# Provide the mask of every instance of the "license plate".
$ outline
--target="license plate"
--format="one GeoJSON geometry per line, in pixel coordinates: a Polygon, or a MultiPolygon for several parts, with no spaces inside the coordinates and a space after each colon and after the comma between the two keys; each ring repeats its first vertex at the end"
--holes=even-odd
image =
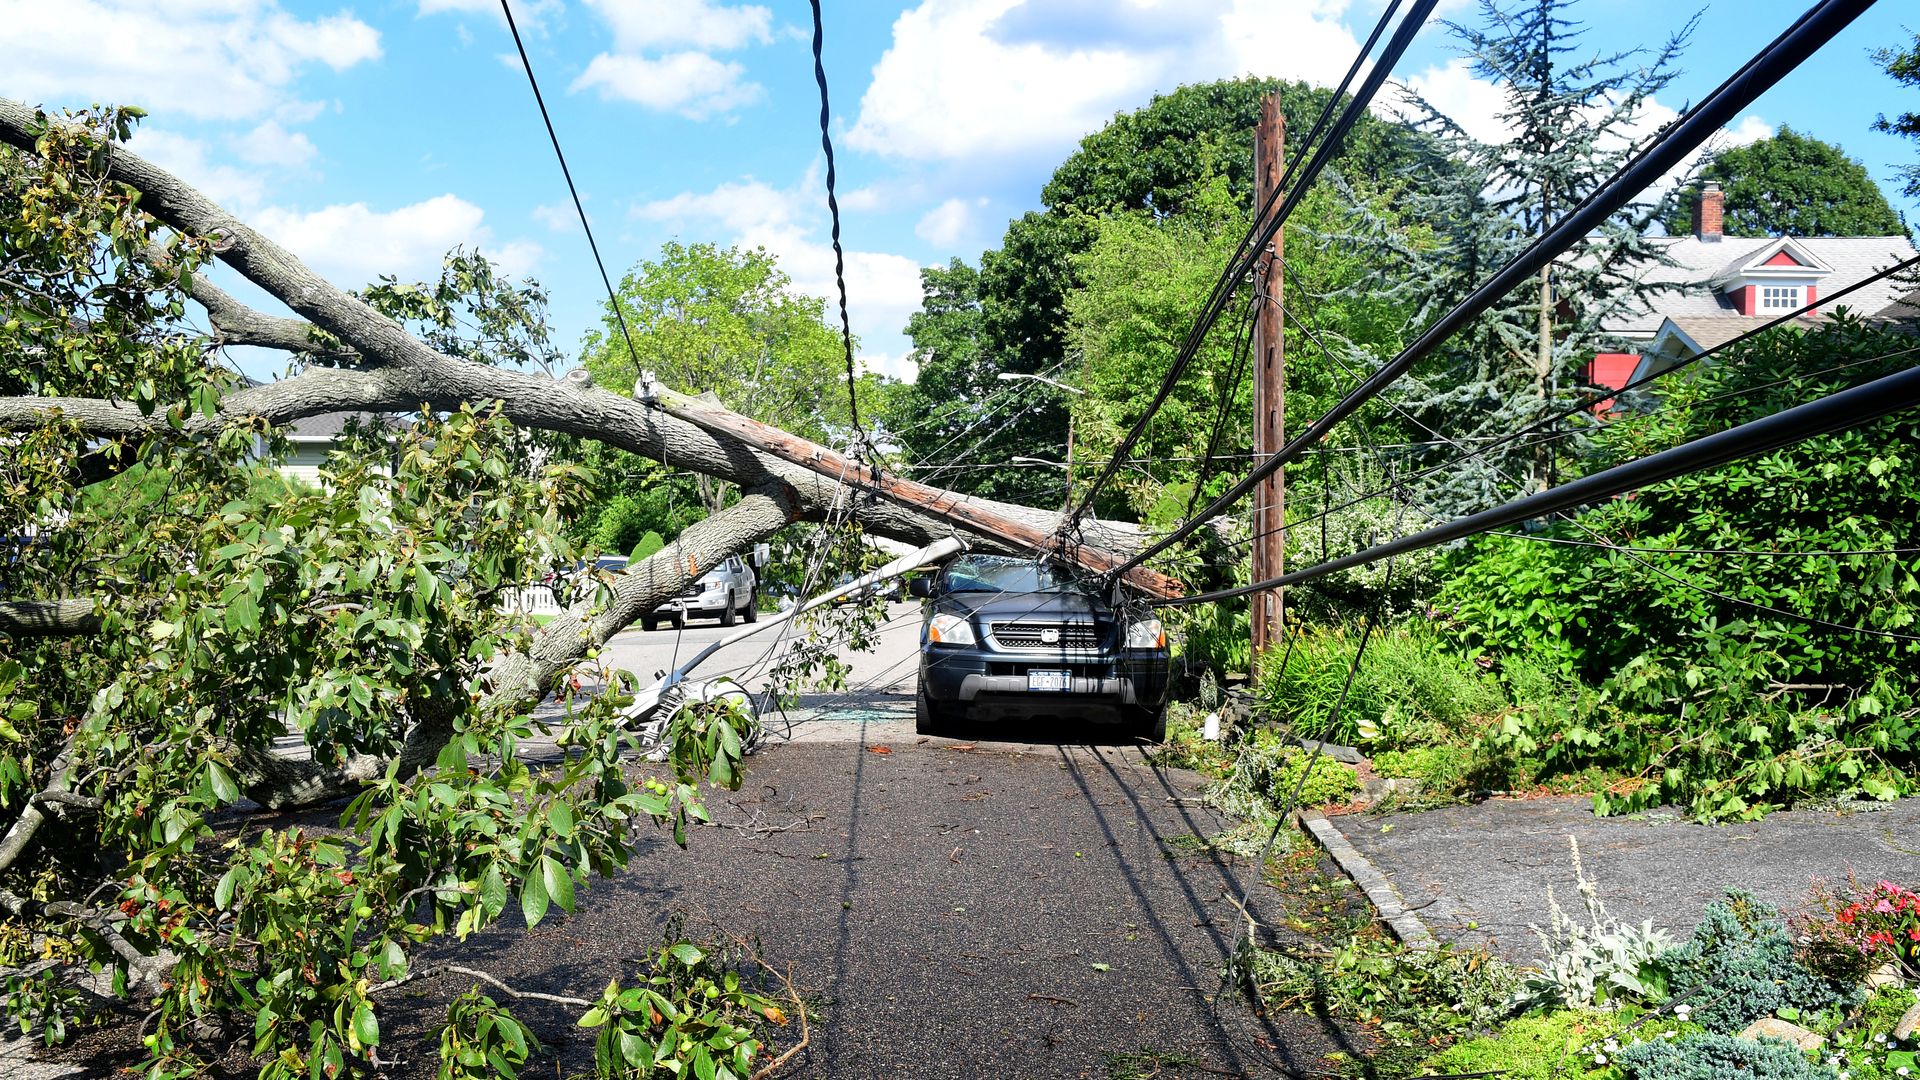
{"type": "Polygon", "coordinates": [[[1066,670],[1029,670],[1027,677],[1028,691],[1070,691],[1072,687],[1072,679],[1071,672],[1066,670]]]}

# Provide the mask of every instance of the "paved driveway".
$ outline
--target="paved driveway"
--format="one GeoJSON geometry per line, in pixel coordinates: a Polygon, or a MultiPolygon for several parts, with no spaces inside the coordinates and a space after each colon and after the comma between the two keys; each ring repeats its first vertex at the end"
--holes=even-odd
{"type": "MultiPolygon", "coordinates": [[[[462,955],[524,987],[589,995],[655,945],[668,913],[760,938],[770,962],[793,966],[800,987],[815,998],[821,1023],[811,1048],[788,1075],[818,1077],[953,1077],[1264,1076],[1316,1070],[1325,1052],[1341,1048],[1339,1033],[1305,1016],[1256,1018],[1220,987],[1220,972],[1242,925],[1231,895],[1243,866],[1169,848],[1169,838],[1214,832],[1222,823],[1190,802],[1196,778],[1153,768],[1134,747],[918,739],[896,722],[841,722],[757,756],[741,793],[713,801],[725,827],[698,830],[686,852],[661,839],[646,845],[621,879],[594,884],[576,917],[545,922],[533,933],[506,924],[472,942],[462,955]],[[1124,1070],[1142,1054],[1188,1063],[1124,1070]]],[[[563,1075],[587,1067],[591,1047],[562,1011],[527,1010],[560,1057],[563,1075]]],[[[425,1001],[440,1002],[463,987],[446,982],[423,985],[425,1001]]]]}

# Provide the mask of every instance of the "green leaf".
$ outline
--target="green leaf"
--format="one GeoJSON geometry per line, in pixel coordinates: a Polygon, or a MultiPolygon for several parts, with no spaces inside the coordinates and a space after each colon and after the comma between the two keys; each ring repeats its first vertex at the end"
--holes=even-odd
{"type": "Polygon", "coordinates": [[[571,913],[573,909],[574,896],[572,876],[565,866],[551,856],[542,856],[542,876],[547,894],[564,910],[571,913]]]}
{"type": "Polygon", "coordinates": [[[571,839],[574,833],[575,823],[571,807],[565,801],[556,801],[552,806],[550,812],[550,822],[555,833],[565,839],[571,839]]]}
{"type": "Polygon", "coordinates": [[[208,762],[208,779],[215,797],[224,803],[231,803],[239,799],[240,793],[234,778],[219,762],[208,762]]]}
{"type": "Polygon", "coordinates": [[[214,894],[214,904],[217,909],[226,910],[230,904],[241,872],[239,867],[232,867],[226,871],[218,881],[214,894]]]}
{"type": "Polygon", "coordinates": [[[356,1039],[364,1046],[375,1046],[379,1045],[380,1031],[377,1019],[370,1004],[363,1001],[356,1007],[352,1020],[352,1031],[356,1039]]]}
{"type": "Polygon", "coordinates": [[[536,927],[548,910],[549,900],[547,891],[539,874],[529,874],[523,882],[520,896],[523,915],[529,929],[536,927]]]}
{"type": "Polygon", "coordinates": [[[479,884],[479,895],[482,909],[490,919],[497,917],[504,908],[507,900],[507,892],[505,882],[497,864],[488,866],[481,876],[479,884]]]}
{"type": "Polygon", "coordinates": [[[690,968],[699,964],[704,958],[704,952],[690,943],[682,942],[674,945],[669,952],[684,965],[690,968]]]}
{"type": "Polygon", "coordinates": [[[589,1009],[577,1022],[578,1026],[590,1028],[602,1026],[607,1021],[607,1014],[604,1008],[596,1006],[589,1009]]]}

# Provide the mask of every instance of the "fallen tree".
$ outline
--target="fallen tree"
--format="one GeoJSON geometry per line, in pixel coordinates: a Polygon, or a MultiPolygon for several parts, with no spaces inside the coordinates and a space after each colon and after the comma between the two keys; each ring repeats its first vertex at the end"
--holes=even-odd
{"type": "MultiPolygon", "coordinates": [[[[1058,514],[921,488],[812,444],[785,441],[776,453],[750,421],[709,405],[693,416],[580,384],[456,357],[431,347],[363,296],[340,289],[187,185],[121,146],[137,114],[113,109],[61,120],[0,99],[0,468],[0,778],[0,954],[13,1011],[51,1032],[84,998],[73,977],[95,963],[121,972],[120,991],[152,1008],[151,1075],[189,1075],[200,1067],[193,1041],[210,1017],[246,1007],[266,1076],[326,1074],[377,1064],[379,1029],[374,989],[405,978],[411,951],[440,934],[464,936],[502,916],[514,894],[529,925],[555,904],[571,910],[576,884],[622,865],[638,826],[701,820],[700,785],[737,786],[743,719],[720,707],[685,713],[665,775],[639,784],[629,773],[613,695],[573,695],[570,673],[612,635],[679,592],[705,569],[794,523],[857,520],[866,531],[920,545],[950,534],[988,551],[1031,552],[1063,534],[1058,514]],[[534,454],[527,431],[591,439],[737,485],[741,496],[537,631],[500,613],[505,592],[579,558],[560,527],[589,488],[578,470],[534,454]],[[334,458],[323,490],[293,491],[262,485],[281,424],[336,412],[418,414],[411,427],[357,433],[357,450],[334,458]],[[347,797],[350,840],[279,828],[216,835],[212,821],[236,807],[298,808],[347,797]],[[242,383],[216,363],[219,345],[263,346],[298,358],[297,373],[262,386],[242,383]],[[558,690],[567,713],[560,764],[534,769],[518,748],[541,730],[531,710],[558,690]],[[252,309],[207,278],[216,260],[287,306],[291,317],[252,309]]],[[[1129,529],[1085,521],[1052,551],[1098,573],[1133,542],[1129,529]]],[[[1131,583],[1165,595],[1174,582],[1142,572],[1131,583]]]]}

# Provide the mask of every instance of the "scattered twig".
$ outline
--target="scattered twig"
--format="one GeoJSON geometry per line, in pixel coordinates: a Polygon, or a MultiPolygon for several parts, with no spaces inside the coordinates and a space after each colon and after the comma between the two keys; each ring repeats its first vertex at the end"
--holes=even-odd
{"type": "Polygon", "coordinates": [[[1028,1001],[1038,1001],[1053,1004],[1079,1008],[1079,1004],[1075,1001],[1061,997],[1038,993],[1030,993],[1026,996],[1028,1001]]]}
{"type": "Polygon", "coordinates": [[[593,1001],[575,997],[520,990],[486,972],[461,965],[445,964],[420,968],[371,988],[368,992],[369,997],[397,988],[413,981],[447,973],[464,975],[484,982],[513,999],[535,1000],[577,1007],[592,1007],[593,1001]]]}

